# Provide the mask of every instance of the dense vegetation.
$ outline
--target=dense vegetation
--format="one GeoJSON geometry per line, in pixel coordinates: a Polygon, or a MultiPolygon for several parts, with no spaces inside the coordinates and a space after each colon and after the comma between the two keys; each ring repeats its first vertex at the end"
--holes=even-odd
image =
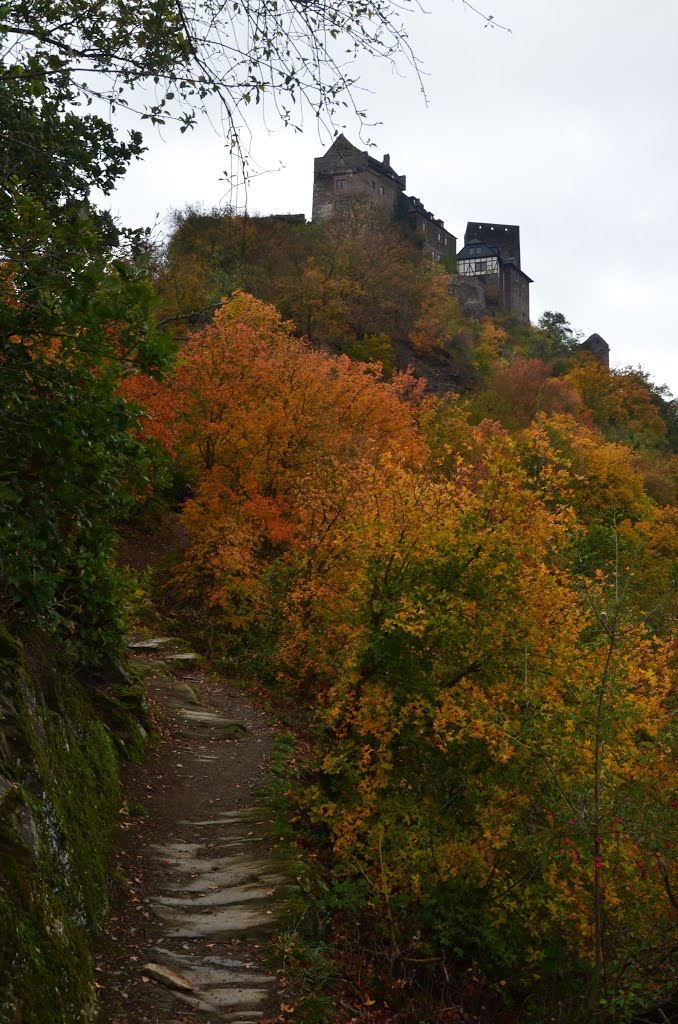
{"type": "Polygon", "coordinates": [[[189,212],[181,216],[156,274],[162,314],[184,340],[174,372],[161,381],[139,373],[126,377],[121,390],[145,410],[144,433],[165,445],[193,487],[182,514],[191,539],[171,582],[183,612],[233,671],[255,675],[304,710],[313,747],[303,786],[294,795],[300,837],[327,866],[331,917],[346,947],[373,956],[377,995],[408,1021],[453,1019],[461,1007],[497,1019],[587,1021],[663,1020],[675,988],[675,769],[670,756],[675,705],[677,510],[676,405],[639,370],[610,371],[580,351],[564,317],[548,313],[537,328],[492,318],[468,321],[448,293],[446,275],[423,264],[416,247],[384,226],[351,223],[319,230],[281,219],[254,220],[189,212]],[[410,358],[438,375],[437,395],[412,373],[393,369],[410,358]],[[376,234],[390,245],[391,259],[371,259],[376,234]]]}
{"type": "MultiPolygon", "coordinates": [[[[237,112],[269,91],[294,99],[304,89],[316,113],[330,115],[349,80],[314,43],[318,22],[373,54],[408,49],[388,5],[244,5],[239,16],[260,56],[241,77],[243,51],[228,55],[211,0],[187,10],[181,4],[63,4],[4,4],[2,25],[0,219],[0,660],[3,724],[0,748],[1,1013],[29,1021],[96,1013],[87,937],[105,915],[107,845],[119,801],[117,748],[138,753],[145,737],[134,720],[143,702],[112,660],[124,631],[124,584],[113,563],[119,526],[162,489],[163,447],[193,492],[181,511],[190,540],[170,584],[186,619],[234,672],[255,676],[295,707],[309,754],[291,799],[299,842],[321,866],[324,926],[342,938],[334,952],[359,991],[364,1020],[455,1020],[665,1021],[675,1009],[675,771],[671,758],[675,712],[678,407],[638,369],[610,371],[582,355],[563,315],[546,314],[537,327],[465,316],[449,292],[449,273],[423,261],[418,239],[356,207],[340,222],[315,228],[286,217],[262,219],[190,210],[178,215],[166,250],[153,257],[142,235],[123,231],[93,203],[94,188],[107,194],[144,146],[137,131],[124,139],[88,105],[92,96],[129,104],[133,86],[152,80],[158,87],[145,115],[157,123],[174,112],[186,128],[215,93],[237,112]],[[285,48],[290,24],[304,47],[285,48]]],[[[298,1017],[322,1016],[322,1003],[309,1001],[298,1017]]]]}
{"type": "MultiPolygon", "coordinates": [[[[91,202],[94,187],[108,193],[143,146],[138,133],[119,139],[109,122],[80,105],[92,91],[75,84],[71,7],[20,4],[0,29],[5,46],[0,101],[4,159],[0,179],[0,617],[34,659],[56,641],[58,664],[29,677],[18,643],[3,632],[3,683],[23,753],[2,745],[3,838],[2,915],[7,935],[4,1004],[25,1013],[34,971],[56,978],[58,956],[46,962],[50,916],[63,921],[65,961],[87,958],[75,918],[95,926],[104,911],[105,846],[118,795],[113,742],[83,699],[81,683],[105,690],[90,672],[76,683],[68,669],[105,660],[119,646],[124,625],[122,581],[113,564],[118,526],[158,489],[161,446],[193,489],[182,515],[191,540],[171,583],[184,614],[235,671],[255,674],[300,708],[312,746],[304,782],[294,795],[300,837],[326,865],[332,923],[382,980],[373,995],[412,1022],[457,1007],[525,1020],[660,1019],[673,990],[675,776],[670,758],[674,706],[678,468],[677,404],[639,370],[609,371],[582,356],[563,316],[549,313],[535,326],[466,318],[450,294],[448,273],[423,261],[418,241],[357,207],[341,222],[317,228],[286,218],[260,219],[191,211],[179,215],[166,250],[151,262],[143,237],[123,232],[91,202]],[[66,871],[63,892],[45,896],[60,856],[95,864],[91,892],[66,871]],[[28,852],[5,832],[20,810],[50,835],[28,852]],[[97,790],[103,795],[97,818],[75,819],[97,790]]],[[[176,82],[187,100],[222,87],[216,77],[199,87],[181,64],[195,57],[188,39],[158,35],[150,6],[143,27],[118,22],[115,53],[105,19],[78,19],[93,75],[115,68],[127,86],[156,72],[167,88],[150,117],[161,120],[176,82]]],[[[91,979],[86,970],[58,998],[91,1005],[91,979]]],[[[33,1016],[52,1011],[43,992],[33,1016]]],[[[112,715],[111,693],[95,694],[112,715]]]]}

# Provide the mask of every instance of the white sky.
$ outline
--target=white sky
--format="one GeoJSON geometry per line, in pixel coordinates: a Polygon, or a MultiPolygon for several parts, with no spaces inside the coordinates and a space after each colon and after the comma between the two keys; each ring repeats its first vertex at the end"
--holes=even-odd
{"type": "MultiPolygon", "coordinates": [[[[437,0],[430,14],[413,16],[408,22],[412,44],[425,69],[426,101],[412,72],[396,75],[386,64],[366,61],[362,81],[370,91],[357,96],[374,124],[364,135],[377,145],[370,151],[379,158],[387,151],[397,172],[407,175],[407,193],[416,195],[462,241],[467,220],[520,224],[522,267],[532,277],[531,308],[533,321],[546,309],[561,311],[586,336],[595,331],[609,341],[613,366],[642,365],[657,383],[667,383],[678,396],[678,342],[674,307],[678,298],[677,60],[678,4],[675,0],[602,0],[483,0],[485,8],[512,31],[489,30],[457,0],[437,0]]],[[[110,206],[127,225],[148,224],[185,204],[247,203],[250,213],[303,212],[310,217],[314,156],[320,155],[332,140],[319,138],[312,117],[304,134],[253,124],[252,143],[255,159],[267,171],[233,193],[223,175],[230,162],[221,139],[206,125],[183,136],[171,129],[148,133],[146,159],[131,169],[110,206]]],[[[344,134],[360,146],[358,122],[348,122],[344,134]]]]}

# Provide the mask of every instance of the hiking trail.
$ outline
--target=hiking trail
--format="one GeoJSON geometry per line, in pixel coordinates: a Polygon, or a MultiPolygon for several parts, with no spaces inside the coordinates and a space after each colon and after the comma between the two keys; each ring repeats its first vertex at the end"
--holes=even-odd
{"type": "Polygon", "coordinates": [[[126,808],[116,854],[118,882],[105,950],[97,957],[97,978],[101,1000],[99,1024],[222,1024],[251,1024],[278,1016],[282,994],[275,976],[263,962],[262,946],[280,926],[292,882],[271,840],[267,812],[257,805],[257,793],[265,780],[274,743],[274,733],[263,712],[171,637],[134,637],[129,640],[129,657],[147,668],[149,699],[161,741],[142,762],[126,769],[126,808]]]}

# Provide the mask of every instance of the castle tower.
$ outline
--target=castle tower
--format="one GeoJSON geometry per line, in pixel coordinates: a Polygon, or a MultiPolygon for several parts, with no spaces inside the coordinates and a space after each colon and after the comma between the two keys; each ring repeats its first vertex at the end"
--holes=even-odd
{"type": "Polygon", "coordinates": [[[468,244],[472,240],[477,240],[491,246],[496,246],[504,260],[515,262],[519,270],[521,266],[520,249],[520,228],[516,225],[493,224],[482,222],[468,222],[464,238],[464,245],[468,244]]]}
{"type": "Polygon", "coordinates": [[[587,352],[607,368],[609,368],[609,353],[610,349],[608,344],[598,333],[594,333],[578,346],[581,351],[587,352]]]}
{"type": "Polygon", "coordinates": [[[397,174],[390,165],[388,153],[380,162],[365,151],[361,151],[340,134],[324,155],[314,160],[314,174],[312,220],[316,222],[330,218],[345,209],[351,202],[362,201],[391,219],[394,215],[397,203],[405,188],[406,178],[397,174]]]}
{"type": "MultiPolygon", "coordinates": [[[[522,321],[529,322],[529,286],[533,281],[520,267],[520,230],[518,226],[469,222],[464,237],[464,246],[457,256],[457,273],[461,279],[476,278],[484,294],[486,306],[502,309],[522,321]]],[[[461,295],[465,290],[461,280],[455,289],[461,295]]]]}
{"type": "Polygon", "coordinates": [[[436,262],[453,261],[456,250],[456,239],[445,227],[443,221],[435,217],[418,198],[405,195],[406,176],[397,174],[392,167],[389,154],[385,154],[381,161],[358,149],[340,134],[324,155],[314,160],[314,177],[312,219],[316,223],[339,215],[353,204],[363,204],[385,218],[406,225],[420,243],[423,253],[436,262]]]}

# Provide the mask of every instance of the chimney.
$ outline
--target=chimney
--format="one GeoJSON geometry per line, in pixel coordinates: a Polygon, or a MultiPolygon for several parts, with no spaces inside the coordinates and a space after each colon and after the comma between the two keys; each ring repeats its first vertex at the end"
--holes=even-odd
{"type": "Polygon", "coordinates": [[[382,163],[383,162],[384,166],[389,167],[390,167],[390,155],[388,154],[384,154],[382,163]]]}

